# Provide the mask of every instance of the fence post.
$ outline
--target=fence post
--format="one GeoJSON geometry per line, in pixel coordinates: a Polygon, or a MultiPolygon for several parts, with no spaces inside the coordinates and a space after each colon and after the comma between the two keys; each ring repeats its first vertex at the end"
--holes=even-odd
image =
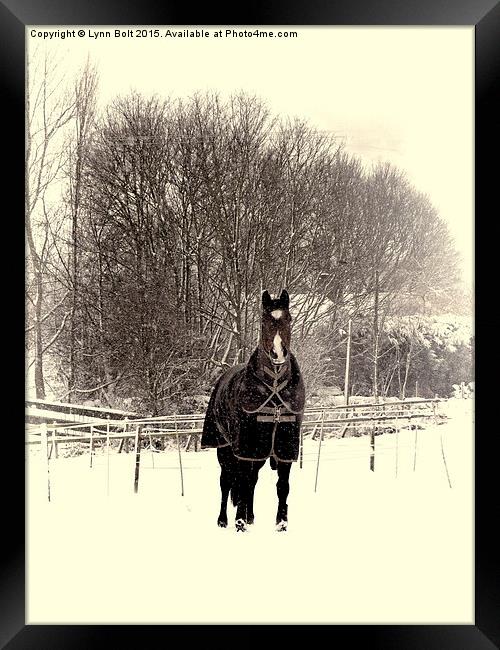
{"type": "MultiPolygon", "coordinates": [[[[48,438],[47,442],[48,448],[48,457],[49,461],[52,457],[53,449],[52,433],[52,429],[50,429],[50,440],[50,442],[48,438]]],[[[49,438],[49,429],[47,429],[47,437],[49,438]]]]}
{"type": "MultiPolygon", "coordinates": [[[[440,438],[441,452],[445,470],[449,487],[452,488],[452,484],[450,478],[444,449],[443,434],[441,429],[440,438]]],[[[437,422],[436,402],[432,402],[433,414],[433,418],[435,426],[437,427],[438,421],[437,422]]]]}
{"type": "Polygon", "coordinates": [[[320,457],[322,442],[323,435],[324,425],[325,410],[323,408],[322,414],[320,430],[320,437],[318,449],[317,464],[316,470],[315,485],[314,491],[316,492],[317,488],[319,469],[320,457]]]}
{"type": "Polygon", "coordinates": [[[375,470],[375,426],[373,425],[371,429],[370,438],[370,470],[374,472],[375,470]]]}
{"type": "Polygon", "coordinates": [[[150,428],[149,427],[147,433],[148,437],[150,450],[151,456],[152,468],[153,470],[155,466],[154,459],[154,453],[153,442],[150,428]]]}
{"type": "Polygon", "coordinates": [[[136,426],[135,441],[135,464],[134,487],[134,493],[138,492],[139,473],[140,467],[141,435],[142,425],[136,426]]]}
{"type": "Polygon", "coordinates": [[[91,425],[90,430],[90,468],[92,468],[93,464],[93,425],[91,425]]]}
{"type": "MultiPolygon", "coordinates": [[[[118,453],[121,453],[123,449],[125,442],[126,439],[127,438],[123,437],[120,442],[119,446],[118,453]]],[[[128,433],[128,418],[127,416],[123,419],[125,420],[124,429],[124,433],[128,433]]],[[[126,450],[128,453],[128,441],[127,444],[127,450],[126,450]]]]}
{"type": "Polygon", "coordinates": [[[47,489],[48,501],[51,502],[50,473],[50,464],[48,446],[47,426],[46,423],[41,423],[41,451],[42,461],[45,457],[45,461],[47,466],[47,489]]]}
{"type": "Polygon", "coordinates": [[[53,436],[51,454],[53,449],[55,456],[56,460],[58,457],[58,444],[55,439],[56,435],[56,428],[57,424],[56,421],[53,421],[53,427],[52,432],[53,436]]]}
{"type": "Polygon", "coordinates": [[[299,467],[302,468],[303,466],[303,426],[302,424],[300,431],[300,456],[299,467]]]}
{"type": "MultiPolygon", "coordinates": [[[[416,467],[417,452],[418,440],[418,428],[416,424],[415,423],[415,427],[414,448],[414,454],[413,471],[415,471],[416,467]]],[[[410,425],[410,429],[411,427],[411,417],[408,418],[410,425]]]]}
{"type": "MultiPolygon", "coordinates": [[[[124,439],[125,452],[128,453],[129,453],[129,439],[130,438],[126,437],[124,439]]],[[[126,430],[127,434],[129,432],[128,419],[126,416],[127,425],[126,426],[126,430]]]]}
{"type": "Polygon", "coordinates": [[[395,473],[396,479],[398,475],[398,471],[399,449],[399,424],[398,415],[396,415],[395,422],[395,430],[396,442],[395,446],[396,456],[395,473]]]}
{"type": "Polygon", "coordinates": [[[110,432],[109,417],[106,426],[106,444],[107,466],[107,496],[109,496],[109,486],[110,480],[109,482],[110,474],[110,432]]]}
{"type": "Polygon", "coordinates": [[[177,418],[174,414],[175,427],[177,443],[178,452],[181,483],[181,496],[184,496],[183,469],[182,464],[182,462],[180,444],[180,440],[179,438],[177,418]]]}

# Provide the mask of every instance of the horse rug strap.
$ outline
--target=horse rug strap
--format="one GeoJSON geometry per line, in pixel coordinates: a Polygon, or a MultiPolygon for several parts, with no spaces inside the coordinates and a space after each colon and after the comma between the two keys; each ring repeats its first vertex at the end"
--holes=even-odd
{"type": "Polygon", "coordinates": [[[257,421],[262,422],[296,422],[296,415],[289,405],[281,397],[279,393],[288,383],[288,378],[279,384],[278,381],[286,371],[286,367],[283,367],[278,373],[274,373],[268,370],[265,366],[264,370],[273,380],[273,385],[271,386],[262,380],[261,381],[271,392],[264,402],[256,409],[251,411],[243,409],[247,414],[264,413],[268,413],[273,415],[257,415],[257,421]],[[277,397],[282,405],[267,406],[268,402],[274,397],[277,397]],[[292,414],[288,415],[282,415],[283,410],[292,414]]]}
{"type": "Polygon", "coordinates": [[[257,415],[257,421],[262,422],[296,422],[296,415],[281,415],[282,407],[280,406],[271,407],[263,406],[260,412],[265,413],[272,413],[272,415],[257,415]]]}

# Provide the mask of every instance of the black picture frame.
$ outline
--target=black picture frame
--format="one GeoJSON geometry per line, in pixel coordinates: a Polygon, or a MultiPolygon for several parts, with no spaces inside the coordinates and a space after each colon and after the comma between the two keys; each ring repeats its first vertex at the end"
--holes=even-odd
{"type": "MultiPolygon", "coordinates": [[[[494,312],[493,266],[498,238],[497,162],[489,164],[486,156],[491,151],[498,158],[499,131],[498,82],[500,77],[500,4],[495,0],[453,0],[443,3],[427,0],[418,2],[395,0],[320,1],[275,3],[256,2],[249,6],[215,7],[209,3],[197,9],[180,2],[144,0],[134,4],[110,0],[97,3],[80,3],[61,0],[37,4],[35,0],[4,0],[0,5],[0,55],[4,90],[4,142],[9,135],[14,142],[3,150],[9,164],[3,193],[4,223],[13,227],[15,241],[24,242],[21,214],[24,208],[24,167],[21,143],[24,137],[24,25],[111,25],[160,24],[183,25],[475,25],[476,54],[475,143],[476,242],[476,300],[475,329],[478,342],[476,352],[479,368],[476,404],[476,522],[475,625],[325,626],[329,645],[344,641],[354,646],[409,650],[458,649],[485,650],[500,646],[500,577],[497,539],[494,532],[494,520],[499,521],[498,490],[495,473],[499,437],[490,422],[489,405],[494,405],[494,387],[487,377],[496,346],[497,327],[494,312]],[[7,199],[12,199],[12,208],[6,209],[7,199]]],[[[5,549],[1,556],[0,593],[0,646],[13,650],[29,648],[86,648],[124,641],[146,647],[153,646],[153,636],[169,637],[181,635],[185,645],[209,635],[220,640],[220,631],[209,629],[216,626],[25,626],[24,489],[24,440],[17,422],[17,409],[14,419],[16,465],[11,479],[3,481],[3,539],[5,549]]],[[[23,291],[7,283],[5,300],[9,302],[8,336],[21,344],[23,291]]],[[[261,626],[246,626],[245,638],[250,644],[262,642],[261,626]]],[[[13,271],[24,280],[24,265],[19,254],[13,268],[9,265],[9,279],[13,271]]],[[[274,633],[282,635],[284,631],[266,626],[265,639],[272,642],[274,633]]],[[[19,379],[24,383],[21,351],[18,355],[19,379]]],[[[229,640],[236,631],[230,629],[223,632],[229,640]]]]}

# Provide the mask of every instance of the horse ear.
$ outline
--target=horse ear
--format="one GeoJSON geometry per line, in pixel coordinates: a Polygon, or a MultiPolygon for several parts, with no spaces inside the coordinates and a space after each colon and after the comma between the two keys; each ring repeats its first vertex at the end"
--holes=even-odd
{"type": "Polygon", "coordinates": [[[284,289],[283,289],[280,296],[280,301],[283,307],[287,309],[288,309],[289,305],[289,296],[288,292],[284,289]]]}
{"type": "Polygon", "coordinates": [[[264,309],[268,309],[271,306],[272,302],[271,296],[267,290],[265,290],[262,295],[262,305],[264,309]]]}

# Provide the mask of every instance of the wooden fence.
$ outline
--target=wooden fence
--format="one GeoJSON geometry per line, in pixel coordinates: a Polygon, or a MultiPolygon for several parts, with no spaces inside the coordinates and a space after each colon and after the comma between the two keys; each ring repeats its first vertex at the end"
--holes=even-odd
{"type": "Polygon", "coordinates": [[[95,422],[105,422],[109,419],[115,419],[119,420],[127,418],[130,419],[139,417],[136,413],[121,410],[59,402],[39,399],[25,399],[25,415],[28,422],[37,423],[85,423],[91,420],[95,422]]]}
{"type": "MultiPolygon", "coordinates": [[[[135,456],[134,491],[138,491],[141,446],[148,442],[153,449],[153,439],[175,438],[178,453],[183,495],[184,490],[181,452],[188,450],[192,442],[196,452],[203,428],[204,414],[174,414],[148,418],[99,419],[81,424],[42,424],[26,433],[26,445],[41,444],[45,452],[49,482],[49,501],[50,497],[50,460],[53,454],[57,457],[59,444],[85,443],[89,445],[90,468],[96,443],[105,443],[109,455],[111,441],[120,440],[119,453],[133,439],[135,456]]],[[[402,427],[414,428],[414,470],[417,454],[419,420],[432,419],[435,424],[443,416],[439,412],[439,405],[447,400],[431,399],[411,399],[413,400],[378,403],[368,403],[309,408],[305,410],[301,433],[299,467],[303,467],[303,439],[309,435],[318,440],[315,492],[317,488],[322,442],[327,437],[343,438],[349,428],[356,429],[357,435],[370,435],[369,468],[375,472],[376,436],[389,429],[397,434],[402,427]]],[[[451,487],[442,440],[441,445],[448,481],[451,487]]]]}

